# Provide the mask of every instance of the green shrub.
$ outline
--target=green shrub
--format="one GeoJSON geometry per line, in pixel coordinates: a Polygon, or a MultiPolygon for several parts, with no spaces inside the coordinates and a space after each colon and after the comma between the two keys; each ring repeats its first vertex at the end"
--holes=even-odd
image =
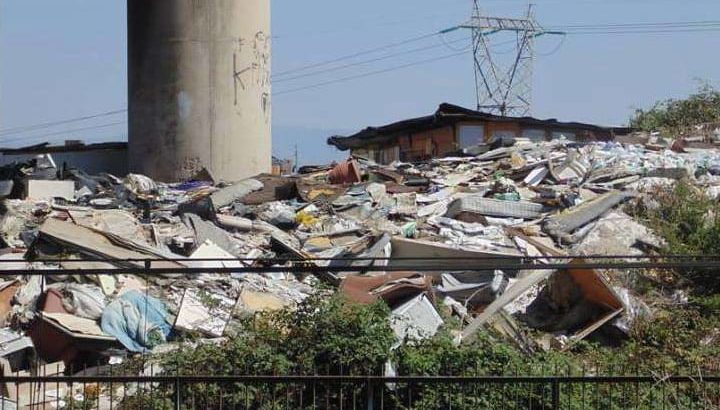
{"type": "Polygon", "coordinates": [[[630,121],[630,126],[646,131],[663,131],[670,136],[674,136],[694,125],[711,122],[720,122],[720,93],[708,84],[702,84],[696,93],[685,99],[670,99],[656,103],[653,107],[647,110],[637,109],[630,121]]]}
{"type": "MultiPolygon", "coordinates": [[[[670,189],[659,189],[652,193],[650,197],[629,208],[630,212],[643,221],[667,242],[662,252],[671,255],[720,255],[720,204],[716,201],[712,200],[696,187],[685,181],[679,181],[670,189]]],[[[697,292],[704,293],[715,292],[720,289],[720,276],[713,271],[706,269],[693,269],[687,268],[676,271],[683,277],[691,281],[697,292]]]]}

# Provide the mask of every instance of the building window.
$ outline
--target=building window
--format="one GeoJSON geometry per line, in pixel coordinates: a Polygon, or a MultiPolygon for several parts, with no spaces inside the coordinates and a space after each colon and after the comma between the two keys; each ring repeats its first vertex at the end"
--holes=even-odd
{"type": "Polygon", "coordinates": [[[544,141],[546,137],[546,133],[545,130],[539,129],[524,129],[522,132],[522,137],[528,139],[533,142],[537,142],[544,141]]]}
{"type": "Polygon", "coordinates": [[[492,135],[493,139],[499,139],[503,141],[503,143],[511,142],[516,139],[517,134],[513,131],[507,131],[497,130],[499,131],[494,131],[492,135]]]}
{"type": "Polygon", "coordinates": [[[400,146],[391,146],[393,147],[384,148],[382,152],[383,157],[381,163],[384,164],[389,164],[396,161],[400,159],[400,146]]]}
{"type": "Polygon", "coordinates": [[[556,131],[552,133],[552,138],[555,139],[559,139],[563,138],[568,140],[571,141],[575,141],[576,139],[576,135],[574,132],[562,131],[556,131]]]}
{"type": "Polygon", "coordinates": [[[483,125],[462,125],[459,129],[458,141],[460,149],[478,145],[484,142],[485,129],[483,125]]]}

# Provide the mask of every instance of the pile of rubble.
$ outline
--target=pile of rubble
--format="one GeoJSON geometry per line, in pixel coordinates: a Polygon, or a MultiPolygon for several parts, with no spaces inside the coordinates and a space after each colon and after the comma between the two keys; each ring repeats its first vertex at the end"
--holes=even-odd
{"type": "Polygon", "coordinates": [[[666,149],[609,142],[584,145],[557,141],[498,148],[476,156],[441,158],[422,163],[395,163],[385,167],[357,157],[329,167],[304,167],[297,175],[281,177],[264,175],[230,184],[214,181],[207,171],[192,180],[173,184],[158,183],[142,175],[88,175],[80,170],[59,168],[49,155],[0,169],[0,194],[3,198],[1,270],[5,271],[0,289],[1,339],[5,372],[19,369],[18,357],[33,349],[46,363],[60,361],[67,367],[160,348],[181,334],[194,331],[212,339],[231,336],[236,318],[295,305],[313,293],[318,281],[327,282],[350,299],[364,304],[383,299],[393,310],[393,327],[400,343],[434,334],[444,322],[437,309],[446,309],[469,323],[462,335],[468,341],[481,325],[493,329],[529,351],[542,347],[562,349],[591,334],[604,335],[610,343],[628,331],[634,318],[651,312],[626,289],[613,286],[601,272],[586,269],[513,271],[502,267],[508,260],[569,255],[642,255],[662,246],[663,240],[620,210],[621,204],[658,186],[670,186],[676,179],[689,178],[715,198],[720,194],[720,152],[713,149],[666,149]],[[540,329],[547,337],[532,341],[521,328],[540,329]],[[217,268],[253,268],[229,274],[216,273],[217,268]],[[143,276],[143,268],[162,269],[163,275],[143,276]],[[137,268],[137,274],[114,274],[118,268],[137,268]],[[188,267],[207,271],[199,275],[183,273],[188,267]],[[22,270],[48,272],[44,275],[23,274],[22,270]],[[301,266],[314,274],[294,273],[301,266]]]}

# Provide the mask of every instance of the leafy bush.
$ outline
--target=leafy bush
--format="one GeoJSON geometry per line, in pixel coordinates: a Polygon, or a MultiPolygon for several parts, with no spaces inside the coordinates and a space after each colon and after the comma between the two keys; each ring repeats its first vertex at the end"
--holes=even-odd
{"type": "MultiPolygon", "coordinates": [[[[391,346],[395,340],[389,321],[390,309],[382,302],[370,305],[354,304],[339,296],[329,297],[318,295],[309,298],[295,310],[289,309],[263,314],[242,322],[237,336],[222,344],[185,345],[163,357],[162,364],[165,374],[229,376],[238,374],[247,375],[354,374],[378,374],[389,356],[391,346]]],[[[296,408],[279,406],[275,399],[287,395],[292,390],[294,396],[305,394],[309,386],[294,386],[291,390],[288,385],[224,383],[193,383],[183,386],[182,393],[185,402],[199,408],[222,408],[242,406],[247,402],[272,404],[273,408],[296,408]]],[[[313,390],[313,395],[322,396],[322,387],[313,390]]],[[[325,391],[329,398],[332,393],[325,391]]]]}
{"type": "Polygon", "coordinates": [[[647,110],[637,109],[630,121],[630,126],[646,131],[664,131],[673,136],[694,125],[710,122],[720,122],[720,92],[716,90],[709,84],[702,84],[697,92],[684,99],[670,99],[656,103],[652,108],[647,110]]]}
{"type": "MultiPolygon", "coordinates": [[[[629,208],[630,212],[642,220],[667,242],[662,252],[673,255],[720,255],[720,204],[716,201],[712,200],[696,187],[685,181],[680,181],[671,189],[657,189],[650,197],[629,208]]],[[[720,289],[720,275],[707,269],[682,269],[677,272],[684,277],[692,281],[696,291],[701,293],[714,292],[720,289]]]]}
{"type": "MultiPolygon", "coordinates": [[[[481,331],[472,343],[459,344],[453,339],[458,326],[456,319],[446,318],[446,324],[434,338],[405,344],[391,352],[395,337],[390,325],[390,310],[385,304],[357,305],[335,295],[320,294],[310,298],[296,309],[263,314],[243,321],[236,336],[221,344],[186,345],[164,356],[161,364],[166,375],[299,375],[303,374],[350,375],[381,375],[386,362],[391,361],[400,376],[471,376],[614,375],[639,373],[644,375],[697,374],[700,369],[707,370],[720,354],[720,299],[715,295],[694,295],[687,306],[655,307],[652,319],[636,322],[628,341],[619,348],[608,348],[586,341],[578,342],[567,352],[538,352],[529,356],[519,351],[509,341],[481,331]]],[[[263,409],[334,408],[342,401],[348,407],[362,407],[368,392],[364,380],[341,384],[323,383],[213,382],[184,384],[180,390],[184,407],[217,409],[234,407],[263,409]]],[[[479,384],[441,384],[417,382],[374,385],[376,405],[391,409],[551,408],[552,392],[549,383],[479,384]]],[[[719,234],[705,215],[717,205],[687,185],[679,184],[672,192],[657,192],[652,206],[637,205],[632,211],[646,218],[647,223],[668,239],[667,252],[706,252],[720,246],[710,238],[719,234]]],[[[662,402],[656,393],[665,386],[659,381],[637,387],[637,395],[628,398],[619,387],[594,385],[595,401],[587,401],[584,389],[564,386],[561,408],[578,409],[594,404],[597,408],[623,407],[654,408],[662,402]]],[[[154,386],[154,395],[136,395],[123,402],[125,407],[169,408],[176,393],[171,382],[154,386]]],[[[677,396],[670,401],[683,409],[689,403],[703,403],[697,386],[675,386],[677,396]]]]}

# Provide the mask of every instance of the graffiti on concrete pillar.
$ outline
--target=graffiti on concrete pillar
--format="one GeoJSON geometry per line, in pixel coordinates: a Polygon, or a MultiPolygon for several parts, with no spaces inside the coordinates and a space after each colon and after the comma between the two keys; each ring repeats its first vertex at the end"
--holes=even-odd
{"type": "Polygon", "coordinates": [[[270,82],[270,72],[269,68],[270,56],[270,39],[264,32],[260,31],[255,34],[253,49],[253,64],[256,65],[257,70],[255,72],[257,76],[255,79],[258,86],[262,88],[269,86],[270,82]]]}
{"type": "Polygon", "coordinates": [[[251,50],[247,50],[247,40],[243,38],[238,38],[236,45],[236,50],[233,55],[234,103],[237,107],[239,93],[247,90],[248,85],[253,85],[260,90],[259,97],[259,102],[267,120],[269,120],[270,110],[270,94],[269,90],[270,84],[270,38],[262,31],[258,31],[254,36],[251,42],[252,46],[251,50]],[[249,56],[250,63],[241,63],[247,60],[249,56]]]}
{"type": "Polygon", "coordinates": [[[245,67],[238,70],[238,57],[237,53],[233,53],[233,68],[234,90],[234,105],[238,105],[238,91],[241,89],[246,91],[246,85],[243,79],[243,75],[253,70],[252,66],[245,67]]]}
{"type": "Polygon", "coordinates": [[[270,37],[262,31],[258,31],[255,36],[253,49],[254,57],[254,64],[257,64],[257,69],[255,72],[257,76],[255,79],[257,85],[261,91],[259,103],[267,123],[270,117],[270,94],[269,90],[271,79],[270,66],[271,50],[270,37]]]}

